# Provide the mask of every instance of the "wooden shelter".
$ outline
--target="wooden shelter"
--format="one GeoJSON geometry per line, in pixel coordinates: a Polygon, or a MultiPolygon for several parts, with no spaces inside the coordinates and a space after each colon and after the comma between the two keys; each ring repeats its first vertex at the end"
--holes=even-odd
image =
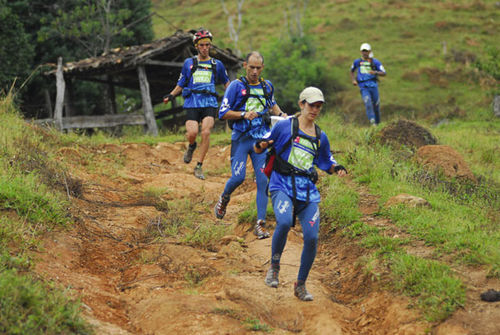
{"type": "MultiPolygon", "coordinates": [[[[141,124],[146,125],[148,133],[158,135],[153,106],[163,101],[163,96],[167,94],[176,84],[185,59],[196,54],[192,41],[194,31],[186,32],[178,31],[171,36],[147,44],[113,49],[108,53],[101,56],[63,64],[62,59],[58,60],[57,68],[47,72],[46,75],[56,75],[57,93],[53,119],[38,120],[38,122],[52,123],[60,129],[106,127],[120,125],[141,124]],[[70,98],[72,95],[70,91],[72,85],[66,85],[76,80],[83,80],[101,83],[107,91],[108,107],[107,114],[91,116],[78,115],[77,111],[72,110],[70,98]],[[115,98],[115,87],[122,87],[141,91],[143,114],[117,114],[115,98]]],[[[211,55],[224,63],[231,80],[235,79],[243,61],[229,49],[221,49],[214,45],[211,49],[211,55]]]]}

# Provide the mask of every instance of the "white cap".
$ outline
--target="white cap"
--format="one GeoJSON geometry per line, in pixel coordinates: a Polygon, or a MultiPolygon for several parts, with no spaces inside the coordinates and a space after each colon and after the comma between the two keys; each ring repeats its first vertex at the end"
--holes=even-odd
{"type": "Polygon", "coordinates": [[[360,51],[365,50],[371,51],[371,47],[370,44],[366,43],[363,43],[360,48],[360,51]]]}
{"type": "Polygon", "coordinates": [[[304,101],[304,100],[309,103],[321,102],[325,102],[324,97],[322,92],[320,89],[311,86],[304,89],[300,94],[299,99],[300,101],[304,101]]]}

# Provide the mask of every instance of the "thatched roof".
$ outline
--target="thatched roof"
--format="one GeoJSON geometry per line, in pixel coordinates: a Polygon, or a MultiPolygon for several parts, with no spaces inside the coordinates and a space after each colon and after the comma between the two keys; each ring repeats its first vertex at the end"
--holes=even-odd
{"type": "MultiPolygon", "coordinates": [[[[177,82],[184,59],[197,53],[192,43],[192,31],[188,32],[178,31],[171,36],[147,44],[116,48],[107,53],[100,56],[63,64],[63,70],[65,79],[85,80],[112,84],[118,86],[133,89],[139,89],[137,70],[138,65],[145,65],[150,88],[150,92],[153,104],[161,102],[163,96],[171,90],[177,82]]],[[[229,72],[238,71],[243,61],[229,49],[221,49],[214,45],[211,50],[211,56],[222,61],[229,72]]],[[[54,64],[53,69],[45,73],[52,76],[57,71],[54,64]]]]}

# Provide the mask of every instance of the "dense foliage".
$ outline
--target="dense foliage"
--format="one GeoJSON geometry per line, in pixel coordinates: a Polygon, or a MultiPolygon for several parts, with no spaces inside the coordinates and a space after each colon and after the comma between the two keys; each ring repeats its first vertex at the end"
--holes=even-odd
{"type": "MultiPolygon", "coordinates": [[[[23,114],[30,117],[48,117],[45,89],[54,102],[55,88],[54,81],[42,75],[44,68],[38,68],[41,64],[56,63],[59,56],[66,62],[73,61],[100,54],[107,49],[119,46],[140,44],[150,42],[153,38],[151,19],[151,1],[129,0],[58,0],[51,2],[39,0],[12,0],[6,2],[6,6],[2,6],[0,13],[12,13],[7,22],[9,29],[0,28],[0,37],[2,41],[11,40],[18,43],[5,50],[17,51],[7,53],[1,49],[0,54],[3,64],[19,63],[19,68],[0,66],[0,83],[11,82],[15,77],[19,77],[17,88],[32,74],[28,84],[20,90],[17,97],[20,101],[23,114]],[[30,50],[34,50],[34,55],[29,58],[30,50]]],[[[90,83],[73,83],[75,108],[83,112],[99,113],[102,109],[101,93],[95,85],[90,83]]],[[[4,25],[3,18],[0,25],[4,25]]]]}
{"type": "Polygon", "coordinates": [[[278,39],[266,45],[263,51],[265,62],[265,74],[273,83],[276,88],[276,99],[281,108],[288,113],[292,113],[298,109],[297,102],[298,98],[297,93],[301,91],[304,87],[311,86],[321,87],[327,95],[340,86],[327,70],[327,66],[325,60],[317,55],[312,36],[305,35],[304,37],[294,36],[283,39],[278,39]]]}

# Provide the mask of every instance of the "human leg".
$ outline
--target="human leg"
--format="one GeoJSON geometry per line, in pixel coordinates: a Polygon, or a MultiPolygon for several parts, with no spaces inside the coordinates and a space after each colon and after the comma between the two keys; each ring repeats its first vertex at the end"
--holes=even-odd
{"type": "Polygon", "coordinates": [[[198,128],[199,126],[197,121],[188,119],[186,122],[186,137],[189,143],[188,147],[184,155],[184,161],[186,164],[191,162],[193,153],[196,148],[197,144],[196,143],[196,137],[198,133],[198,128]]]}
{"type": "Polygon", "coordinates": [[[298,211],[297,217],[298,217],[302,227],[303,237],[303,244],[304,244],[301,257],[301,264],[299,268],[298,279],[300,281],[306,281],[310,270],[314,261],[316,254],[319,229],[319,208],[317,203],[310,203],[306,204],[302,202],[299,202],[298,207],[298,211]]]}
{"type": "Polygon", "coordinates": [[[266,275],[265,284],[271,287],[278,287],[279,283],[280,258],[285,246],[288,233],[292,225],[293,208],[291,199],[284,192],[276,191],[271,195],[272,199],[273,207],[275,213],[277,224],[275,231],[273,235],[271,253],[271,265],[266,275]]]}
{"type": "Polygon", "coordinates": [[[266,221],[266,213],[268,201],[267,188],[268,179],[267,178],[263,171],[266,159],[266,153],[264,152],[257,154],[252,150],[250,153],[250,158],[251,158],[256,180],[257,186],[256,202],[257,204],[257,219],[266,221]]]}
{"type": "Polygon", "coordinates": [[[194,173],[197,178],[204,180],[205,178],[204,173],[203,175],[202,165],[207,152],[209,147],[210,137],[210,132],[214,125],[214,118],[210,116],[206,116],[208,117],[203,118],[201,126],[201,136],[200,153],[198,162],[194,170],[194,173]]]}
{"type": "Polygon", "coordinates": [[[276,219],[276,227],[272,237],[271,260],[271,264],[279,264],[282,253],[286,244],[288,232],[292,226],[293,216],[293,206],[292,199],[285,193],[281,191],[276,191],[271,193],[273,208],[276,219]]]}
{"type": "Polygon", "coordinates": [[[373,87],[371,90],[371,94],[373,103],[373,107],[375,119],[375,124],[377,124],[377,126],[380,122],[380,99],[379,94],[378,87],[373,87]]]}
{"type": "Polygon", "coordinates": [[[210,140],[210,134],[211,130],[213,127],[215,122],[213,117],[207,116],[209,117],[206,117],[202,120],[201,129],[200,155],[199,162],[203,163],[205,157],[207,152],[208,152],[210,140]]]}
{"type": "Polygon", "coordinates": [[[239,140],[237,141],[232,141],[231,146],[231,172],[232,174],[230,178],[226,183],[224,190],[219,200],[214,209],[215,215],[217,218],[222,219],[226,212],[226,208],[228,203],[230,199],[230,196],[235,189],[244,181],[246,173],[246,165],[248,154],[247,144],[243,141],[239,140]]]}
{"type": "Polygon", "coordinates": [[[294,292],[295,296],[304,301],[313,301],[313,295],[308,292],[305,284],[316,255],[319,226],[319,209],[317,203],[306,203],[300,202],[298,205],[298,217],[302,226],[303,238],[303,242],[304,244],[301,257],[301,262],[297,279],[297,281],[294,286],[294,292]]]}
{"type": "Polygon", "coordinates": [[[375,124],[375,114],[374,114],[372,98],[369,88],[363,87],[364,88],[360,88],[361,95],[365,106],[366,114],[370,123],[371,124],[375,124]]]}

